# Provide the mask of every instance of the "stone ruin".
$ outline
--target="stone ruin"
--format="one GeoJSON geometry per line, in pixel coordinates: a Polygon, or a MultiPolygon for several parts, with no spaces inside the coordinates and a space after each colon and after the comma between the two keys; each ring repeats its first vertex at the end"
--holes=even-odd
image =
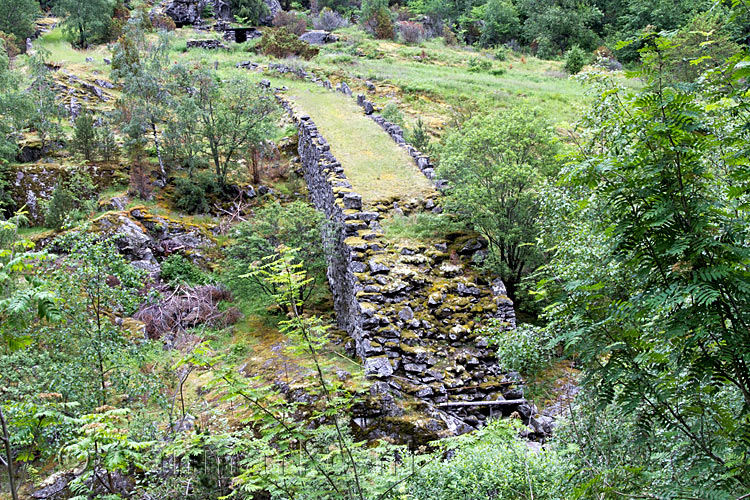
{"type": "MultiPolygon", "coordinates": [[[[499,368],[494,352],[481,332],[481,325],[493,317],[508,328],[515,328],[515,313],[502,281],[489,279],[476,273],[470,263],[487,255],[486,241],[469,235],[456,235],[451,239],[413,245],[390,243],[378,222],[390,215],[440,210],[438,193],[421,200],[387,200],[366,204],[347,179],[343,168],[330,151],[330,147],[309,116],[299,114],[285,97],[277,95],[299,130],[298,150],[312,204],[334,224],[325,236],[328,253],[328,279],[333,295],[338,324],[352,339],[351,348],[362,361],[366,375],[376,381],[371,388],[372,399],[360,411],[356,421],[369,436],[415,433],[433,439],[467,432],[482,424],[491,416],[518,412],[526,421],[534,411],[518,388],[519,378],[506,376],[499,368]],[[407,401],[421,417],[410,431],[402,432],[404,409],[395,401],[407,401]]],[[[432,177],[421,153],[408,145],[426,177],[432,177]]]]}

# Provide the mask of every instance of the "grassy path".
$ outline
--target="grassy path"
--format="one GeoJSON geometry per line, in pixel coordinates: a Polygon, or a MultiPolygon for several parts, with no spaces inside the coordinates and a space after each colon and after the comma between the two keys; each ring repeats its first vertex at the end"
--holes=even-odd
{"type": "Polygon", "coordinates": [[[355,191],[363,196],[363,200],[367,203],[394,198],[405,199],[420,198],[434,191],[433,186],[418,169],[406,152],[396,145],[386,133],[375,123],[364,115],[354,100],[343,95],[315,86],[299,84],[292,84],[287,94],[304,113],[309,114],[330,145],[332,153],[341,162],[347,176],[355,191]]]}

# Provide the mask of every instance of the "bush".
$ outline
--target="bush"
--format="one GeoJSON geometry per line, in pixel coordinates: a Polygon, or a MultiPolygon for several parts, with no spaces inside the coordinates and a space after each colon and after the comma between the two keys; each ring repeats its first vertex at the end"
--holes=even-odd
{"type": "Polygon", "coordinates": [[[499,47],[495,52],[495,59],[498,61],[506,61],[508,57],[509,50],[508,49],[504,47],[499,47]]]}
{"type": "Polygon", "coordinates": [[[502,325],[498,322],[494,322],[482,332],[488,336],[491,344],[497,347],[497,357],[500,367],[506,371],[517,371],[527,374],[534,374],[548,365],[554,354],[554,339],[545,329],[527,324],[519,324],[515,329],[503,331],[502,325]]]}
{"type": "Polygon", "coordinates": [[[533,498],[537,500],[561,499],[560,490],[566,479],[562,461],[554,450],[532,451],[525,442],[517,437],[518,429],[512,420],[494,420],[485,428],[449,441],[456,447],[448,453],[443,450],[436,452],[435,459],[429,462],[407,482],[408,498],[416,500],[487,500],[516,500],[520,498],[533,498]],[[441,458],[446,455],[452,457],[446,461],[441,458]]]}
{"type": "Polygon", "coordinates": [[[484,22],[479,40],[480,45],[484,47],[496,46],[499,43],[505,42],[518,36],[521,30],[521,23],[515,6],[509,0],[491,0],[484,6],[485,12],[483,18],[484,22]]]}
{"type": "Polygon", "coordinates": [[[582,69],[585,63],[586,56],[583,50],[579,46],[574,46],[567,52],[564,67],[567,72],[573,75],[579,73],[582,69]]]}
{"type": "Polygon", "coordinates": [[[422,23],[410,21],[401,21],[397,23],[399,34],[403,42],[409,44],[417,44],[422,42],[425,38],[425,31],[424,26],[422,23]]]}
{"type": "Polygon", "coordinates": [[[559,53],[559,49],[549,38],[543,37],[536,40],[536,48],[535,53],[536,57],[541,59],[550,60],[555,59],[559,53]]]}
{"type": "Polygon", "coordinates": [[[269,13],[268,8],[263,0],[230,0],[231,11],[235,16],[237,18],[244,18],[249,24],[259,24],[261,19],[269,13]]]}
{"type": "Polygon", "coordinates": [[[258,47],[261,53],[278,58],[286,58],[292,56],[298,56],[309,60],[318,54],[318,48],[311,45],[301,40],[294,34],[288,31],[287,27],[282,27],[277,29],[265,31],[258,47]]]}
{"type": "Polygon", "coordinates": [[[472,57],[469,61],[468,66],[468,70],[475,73],[478,72],[489,72],[492,68],[492,64],[489,60],[482,58],[472,57]]]}
{"type": "Polygon", "coordinates": [[[184,284],[190,286],[203,285],[210,282],[210,278],[203,271],[190,261],[181,255],[175,254],[166,258],[161,264],[161,271],[160,276],[162,280],[173,285],[184,284]]]}
{"type": "Polygon", "coordinates": [[[404,119],[403,115],[395,103],[388,103],[385,107],[381,113],[382,117],[388,121],[397,125],[402,126],[404,125],[404,119]]]}
{"type": "Polygon", "coordinates": [[[87,161],[92,159],[96,146],[96,132],[94,128],[94,122],[90,112],[83,110],[76,120],[72,144],[74,151],[82,155],[87,161]]]}
{"type": "Polygon", "coordinates": [[[347,19],[337,12],[333,11],[329,8],[324,8],[317,17],[312,20],[314,28],[318,30],[333,31],[340,28],[348,27],[350,23],[347,19]]]}
{"type": "Polygon", "coordinates": [[[208,197],[212,194],[217,193],[219,189],[216,183],[214,175],[210,172],[202,172],[191,178],[187,177],[179,178],[175,181],[175,205],[177,209],[190,214],[197,213],[205,213],[209,211],[210,207],[208,197]]]}
{"type": "Polygon", "coordinates": [[[302,35],[307,29],[307,21],[304,15],[283,11],[278,11],[273,19],[273,26],[278,27],[284,27],[291,33],[293,33],[298,36],[302,35]]]}

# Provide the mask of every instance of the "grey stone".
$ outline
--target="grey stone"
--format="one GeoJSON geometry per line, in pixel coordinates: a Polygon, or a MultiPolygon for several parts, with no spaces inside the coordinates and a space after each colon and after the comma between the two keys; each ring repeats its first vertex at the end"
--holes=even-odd
{"type": "Polygon", "coordinates": [[[375,377],[384,378],[391,376],[393,373],[393,369],[387,356],[370,357],[366,359],[364,365],[364,370],[366,375],[375,377]]]}
{"type": "Polygon", "coordinates": [[[407,306],[406,306],[400,310],[398,314],[400,319],[404,321],[409,321],[413,319],[414,317],[414,312],[411,307],[407,306]]]}
{"type": "Polygon", "coordinates": [[[342,200],[345,208],[348,209],[360,210],[362,207],[362,198],[360,194],[354,193],[346,193],[342,200]]]}
{"type": "Polygon", "coordinates": [[[390,272],[390,268],[382,262],[377,261],[373,259],[369,259],[368,263],[371,273],[375,274],[379,274],[386,273],[390,272]]]}
{"type": "Polygon", "coordinates": [[[471,296],[478,297],[482,294],[479,288],[475,286],[468,286],[463,283],[459,283],[457,287],[457,291],[459,295],[464,296],[471,296]]]}
{"type": "Polygon", "coordinates": [[[329,32],[322,30],[312,30],[304,33],[300,36],[300,39],[310,44],[317,45],[321,45],[338,42],[338,37],[334,35],[329,32]]]}

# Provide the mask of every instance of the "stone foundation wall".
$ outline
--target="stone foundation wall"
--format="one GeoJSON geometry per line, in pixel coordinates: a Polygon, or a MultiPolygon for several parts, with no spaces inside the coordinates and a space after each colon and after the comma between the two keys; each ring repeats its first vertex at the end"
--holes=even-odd
{"type": "Polygon", "coordinates": [[[507,399],[519,401],[502,407],[508,414],[525,403],[515,385],[517,381],[506,378],[499,368],[494,353],[481,333],[481,324],[490,318],[497,318],[510,328],[515,326],[514,308],[500,280],[489,281],[475,272],[472,263],[486,256],[486,242],[470,235],[453,235],[452,239],[425,244],[402,244],[389,241],[379,225],[388,216],[434,210],[437,196],[421,200],[382,201],[366,206],[347,180],[344,171],[310,117],[297,112],[291,102],[279,93],[278,98],[299,129],[298,151],[313,205],[325,214],[330,223],[324,242],[328,257],[328,277],[339,325],[352,336],[355,353],[362,359],[366,375],[382,381],[377,384],[379,393],[391,396],[416,398],[426,404],[427,411],[449,433],[460,433],[482,423],[490,414],[485,407],[462,408],[460,413],[449,406],[453,403],[507,399]]]}

